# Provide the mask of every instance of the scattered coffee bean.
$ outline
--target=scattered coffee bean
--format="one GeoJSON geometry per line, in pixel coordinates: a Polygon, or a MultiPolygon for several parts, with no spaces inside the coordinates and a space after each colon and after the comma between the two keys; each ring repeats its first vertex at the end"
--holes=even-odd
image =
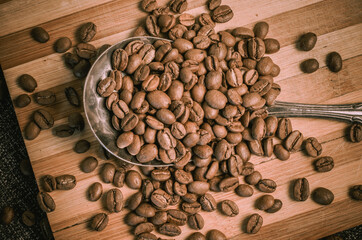
{"type": "Polygon", "coordinates": [[[293,198],[297,201],[303,201],[307,200],[310,194],[309,185],[309,183],[307,179],[305,178],[300,178],[296,180],[295,180],[293,188],[293,198]]]}
{"type": "Polygon", "coordinates": [[[72,136],[75,130],[75,128],[73,128],[66,124],[58,126],[54,128],[53,129],[54,135],[58,137],[65,138],[63,137],[68,137],[72,136]]]}
{"type": "Polygon", "coordinates": [[[87,195],[89,200],[92,201],[98,201],[101,197],[103,192],[103,188],[101,183],[97,182],[95,182],[88,188],[87,195]]]}
{"type": "Polygon", "coordinates": [[[76,185],[76,180],[75,176],[71,175],[63,175],[55,178],[56,180],[57,185],[57,189],[62,190],[69,190],[73,189],[76,185]]]}
{"type": "Polygon", "coordinates": [[[304,61],[303,61],[300,66],[302,71],[305,73],[312,73],[318,70],[319,68],[319,64],[317,60],[315,59],[308,59],[304,61]]]}
{"type": "Polygon", "coordinates": [[[91,67],[91,65],[89,61],[85,59],[82,59],[74,66],[73,71],[73,75],[78,78],[82,78],[86,77],[91,67]]]}
{"type": "Polygon", "coordinates": [[[42,109],[35,111],[33,115],[33,119],[36,124],[41,128],[39,129],[48,129],[52,127],[53,127],[54,123],[54,119],[52,115],[47,111],[42,109]]]}
{"type": "Polygon", "coordinates": [[[20,95],[16,98],[14,102],[16,107],[21,108],[28,106],[31,102],[31,97],[30,99],[29,95],[25,94],[22,94],[20,95]]]}
{"type": "Polygon", "coordinates": [[[289,151],[298,151],[301,146],[303,142],[303,137],[302,132],[301,134],[298,130],[294,130],[296,131],[291,132],[285,140],[284,145],[285,149],[289,151]]]}
{"type": "Polygon", "coordinates": [[[147,218],[143,217],[138,215],[133,212],[129,212],[126,216],[125,219],[125,223],[130,226],[135,226],[141,223],[147,222],[147,218]]]}
{"type": "Polygon", "coordinates": [[[249,197],[253,195],[254,191],[252,187],[246,184],[241,184],[235,189],[235,193],[240,196],[243,197],[249,197]]]}
{"type": "Polygon", "coordinates": [[[34,225],[36,220],[35,215],[34,213],[28,210],[24,212],[23,212],[22,217],[22,221],[26,226],[30,226],[29,227],[34,225]]]}
{"type": "Polygon", "coordinates": [[[361,201],[362,199],[362,185],[356,185],[350,188],[350,195],[353,199],[361,201]]]}
{"type": "Polygon", "coordinates": [[[37,124],[35,124],[32,120],[31,123],[30,121],[26,127],[25,126],[24,134],[26,139],[28,140],[32,140],[36,138],[39,134],[41,129],[39,128],[37,124]]]}
{"type": "Polygon", "coordinates": [[[312,199],[317,203],[323,205],[328,205],[332,203],[334,199],[334,194],[328,189],[321,187],[317,188],[312,192],[312,199]]]}
{"type": "Polygon", "coordinates": [[[277,136],[281,139],[283,140],[284,139],[292,132],[292,127],[290,119],[286,118],[281,118],[279,122],[277,132],[277,136]]]}
{"type": "Polygon", "coordinates": [[[146,223],[142,223],[136,226],[136,228],[134,230],[134,234],[137,236],[143,233],[148,233],[152,232],[155,228],[155,227],[152,223],[148,223],[148,222],[146,223]]]}
{"type": "Polygon", "coordinates": [[[48,106],[46,105],[50,105],[54,103],[55,103],[56,99],[56,95],[51,91],[47,90],[46,90],[36,93],[34,97],[36,102],[41,105],[48,106]]]}
{"type": "Polygon", "coordinates": [[[40,27],[36,27],[32,29],[31,34],[34,39],[35,40],[41,43],[44,43],[48,41],[49,39],[49,35],[48,33],[44,28],[40,27]]]}
{"type": "Polygon", "coordinates": [[[72,53],[68,52],[67,52],[62,56],[64,56],[64,60],[67,66],[71,68],[72,69],[79,63],[81,59],[80,58],[77,54],[72,53]]]}
{"type": "Polygon", "coordinates": [[[264,39],[265,49],[265,53],[268,54],[272,54],[278,52],[280,49],[280,44],[278,40],[271,38],[266,38],[268,39],[264,39]]]}
{"type": "Polygon", "coordinates": [[[251,185],[255,185],[262,179],[262,175],[257,171],[255,171],[249,175],[248,174],[245,178],[245,182],[251,185]]]}
{"type": "Polygon", "coordinates": [[[72,87],[69,87],[65,88],[65,94],[68,101],[71,105],[76,107],[80,107],[81,102],[79,98],[79,96],[76,90],[72,87]]]}
{"type": "Polygon", "coordinates": [[[139,234],[136,239],[139,240],[158,240],[158,237],[157,236],[153,234],[148,232],[144,232],[144,233],[139,234]]]}
{"type": "Polygon", "coordinates": [[[212,212],[212,211],[216,210],[217,206],[216,201],[212,195],[208,193],[206,193],[206,194],[200,197],[199,201],[201,205],[202,209],[203,210],[208,212],[212,212]]]}
{"type": "Polygon", "coordinates": [[[77,153],[84,153],[88,151],[90,147],[90,142],[89,142],[86,140],[82,139],[82,140],[77,141],[74,147],[74,151],[77,153]]]}
{"type": "Polygon", "coordinates": [[[220,190],[223,192],[233,191],[234,189],[238,187],[239,183],[239,182],[238,178],[234,177],[227,177],[220,181],[219,186],[220,190]]]}
{"type": "Polygon", "coordinates": [[[61,37],[63,38],[59,38],[55,43],[54,46],[54,50],[59,53],[63,53],[70,49],[72,45],[72,44],[71,40],[67,37],[61,37]]]}
{"type": "Polygon", "coordinates": [[[1,223],[7,225],[9,225],[12,221],[14,217],[14,211],[12,207],[7,206],[3,208],[1,212],[1,223]]]}
{"type": "Polygon", "coordinates": [[[317,37],[315,33],[309,32],[303,35],[302,35],[299,41],[299,48],[304,51],[309,51],[313,49],[316,44],[317,40],[317,37]]]}
{"type": "Polygon", "coordinates": [[[322,157],[315,160],[314,163],[315,170],[319,172],[327,172],[332,170],[334,166],[334,161],[332,157],[326,156],[324,157],[322,157]]]}
{"type": "Polygon", "coordinates": [[[107,209],[111,212],[119,212],[122,210],[123,206],[123,195],[120,189],[115,188],[108,191],[106,197],[106,203],[107,209]]]}
{"type": "Polygon", "coordinates": [[[349,133],[349,137],[351,142],[358,142],[362,141],[362,125],[357,123],[353,123],[355,124],[351,125],[349,133]]]}
{"type": "Polygon", "coordinates": [[[181,231],[180,227],[177,226],[173,224],[170,223],[166,223],[162,225],[159,228],[159,232],[162,234],[169,236],[176,236],[180,235],[182,231],[181,231]]]}
{"type": "Polygon", "coordinates": [[[187,215],[183,212],[179,210],[173,209],[169,209],[168,211],[167,209],[168,222],[174,224],[178,226],[182,226],[186,224],[187,220],[187,215]]]}
{"type": "Polygon", "coordinates": [[[252,214],[248,219],[245,230],[246,230],[246,233],[252,234],[256,234],[260,229],[263,223],[263,218],[258,214],[252,214]]]}
{"type": "Polygon", "coordinates": [[[95,35],[97,31],[97,27],[94,23],[90,22],[87,22],[80,27],[79,32],[79,39],[83,42],[88,42],[92,40],[95,35]]]}
{"type": "Polygon", "coordinates": [[[82,161],[80,165],[80,168],[83,172],[88,173],[92,172],[93,171],[97,168],[98,164],[98,160],[94,157],[90,156],[91,157],[88,157],[83,160],[82,161]]]}
{"type": "Polygon", "coordinates": [[[273,180],[269,179],[263,179],[261,180],[260,180],[256,186],[259,190],[263,192],[270,193],[274,192],[276,189],[277,185],[273,180]]]}
{"type": "Polygon", "coordinates": [[[322,146],[315,137],[311,137],[307,139],[306,139],[304,143],[305,143],[305,147],[304,145],[306,151],[309,156],[315,157],[319,156],[322,152],[322,146]]]}
{"type": "Polygon", "coordinates": [[[199,212],[201,210],[201,206],[200,203],[196,202],[192,203],[183,202],[181,205],[182,210],[187,213],[191,214],[195,214],[199,212]]]}
{"type": "Polygon", "coordinates": [[[220,205],[222,213],[227,216],[233,217],[239,214],[239,210],[238,205],[234,202],[230,200],[223,200],[220,205]]]}
{"type": "Polygon", "coordinates": [[[33,173],[32,167],[30,163],[30,160],[28,159],[22,159],[20,163],[20,170],[23,175],[28,176],[32,175],[33,173]]]}
{"type": "Polygon", "coordinates": [[[56,190],[56,181],[54,177],[50,175],[44,175],[46,176],[42,177],[41,185],[44,191],[48,192],[52,192],[52,191],[56,190]]]}
{"type": "Polygon", "coordinates": [[[196,213],[197,214],[191,215],[188,217],[188,224],[190,228],[197,230],[201,230],[204,226],[204,220],[202,216],[200,214],[196,213]]]}
{"type": "Polygon", "coordinates": [[[108,223],[109,219],[108,215],[104,213],[100,213],[96,215],[93,218],[91,223],[91,227],[92,229],[97,231],[101,231],[105,229],[108,223]]]}
{"type": "Polygon", "coordinates": [[[189,236],[188,235],[187,240],[206,240],[205,234],[204,236],[203,234],[199,232],[195,232],[193,233],[189,236]]]}
{"type": "Polygon", "coordinates": [[[137,192],[131,196],[128,200],[128,209],[133,210],[134,210],[139,206],[143,199],[143,196],[141,192],[137,192]]]}
{"type": "Polygon", "coordinates": [[[282,201],[278,199],[275,199],[274,202],[274,204],[269,208],[265,210],[266,212],[270,213],[274,213],[278,211],[282,208],[282,201]]]}
{"type": "Polygon", "coordinates": [[[267,210],[273,206],[274,204],[274,197],[270,195],[264,195],[258,199],[257,200],[255,206],[260,210],[267,210]]]}
{"type": "Polygon", "coordinates": [[[79,131],[82,131],[84,129],[85,125],[84,120],[81,114],[77,112],[73,113],[71,113],[68,117],[68,123],[69,127],[70,127],[79,131]]]}
{"type": "Polygon", "coordinates": [[[209,10],[212,11],[221,5],[221,0],[209,0],[208,5],[209,10]]]}
{"type": "Polygon", "coordinates": [[[37,84],[36,80],[30,75],[28,74],[24,74],[20,76],[18,80],[19,86],[24,90],[28,92],[32,92],[37,88],[37,84]]]}
{"type": "Polygon", "coordinates": [[[213,230],[208,231],[206,235],[207,239],[210,240],[227,240],[227,238],[224,233],[223,233],[220,231],[216,229],[211,229],[213,230]]]}
{"type": "Polygon", "coordinates": [[[216,8],[212,11],[212,18],[215,22],[220,23],[224,23],[230,21],[233,17],[234,15],[232,9],[227,5],[222,5],[216,8]]]}
{"type": "Polygon", "coordinates": [[[37,201],[40,208],[45,212],[51,212],[55,210],[56,206],[56,205],[52,197],[48,194],[44,192],[39,192],[37,196],[37,201]]]}
{"type": "Polygon", "coordinates": [[[339,53],[335,52],[332,52],[327,55],[327,65],[330,70],[330,71],[335,72],[339,72],[342,68],[342,59],[339,53]]]}
{"type": "Polygon", "coordinates": [[[290,152],[286,149],[284,148],[282,144],[276,144],[274,147],[274,153],[277,158],[284,161],[284,160],[288,160],[290,156],[290,152]]]}

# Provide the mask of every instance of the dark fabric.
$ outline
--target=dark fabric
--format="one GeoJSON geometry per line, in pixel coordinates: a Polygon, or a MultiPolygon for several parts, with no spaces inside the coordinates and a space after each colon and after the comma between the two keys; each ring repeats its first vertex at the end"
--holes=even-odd
{"type": "MultiPolygon", "coordinates": [[[[3,74],[0,67],[0,190],[0,210],[6,206],[11,206],[15,212],[15,217],[11,224],[7,226],[0,224],[0,239],[4,240],[11,239],[49,239],[49,231],[45,233],[47,221],[46,214],[41,211],[36,202],[36,195],[38,191],[34,175],[29,176],[25,176],[20,172],[19,164],[22,159],[29,159],[18,124],[11,100],[6,87],[3,74]],[[36,224],[30,227],[22,223],[21,219],[21,215],[25,210],[29,210],[36,214],[36,224]]],[[[346,240],[358,240],[362,239],[362,225],[336,234],[346,240]]]]}

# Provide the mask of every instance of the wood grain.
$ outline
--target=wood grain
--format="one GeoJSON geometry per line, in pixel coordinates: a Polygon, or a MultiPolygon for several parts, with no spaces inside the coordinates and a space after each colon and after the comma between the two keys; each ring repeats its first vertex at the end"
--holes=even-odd
{"type": "MultiPolygon", "coordinates": [[[[222,216],[218,211],[211,213],[201,212],[207,225],[200,231],[204,233],[213,228],[221,229],[230,239],[316,239],[357,225],[362,224],[362,205],[348,197],[347,191],[350,186],[362,183],[362,143],[353,144],[347,141],[346,134],[347,123],[320,119],[292,119],[293,128],[301,131],[305,137],[315,136],[323,145],[323,155],[331,155],[335,160],[335,168],[329,173],[316,173],[312,167],[312,158],[306,156],[302,150],[294,153],[288,161],[280,161],[274,157],[264,158],[253,156],[251,160],[264,177],[277,181],[278,187],[273,196],[283,201],[283,208],[275,214],[268,214],[255,209],[254,201],[263,194],[257,191],[251,198],[241,198],[232,192],[228,193],[213,193],[217,201],[228,199],[234,200],[240,208],[240,214],[232,218],[222,216]],[[335,196],[334,202],[329,206],[320,206],[310,199],[302,203],[291,200],[289,196],[289,187],[291,180],[300,177],[307,177],[313,189],[321,186],[331,189],[335,196]],[[250,236],[242,232],[242,221],[256,211],[264,217],[264,226],[258,234],[250,236]]],[[[270,1],[223,0],[223,4],[230,5],[234,12],[234,17],[230,22],[217,25],[216,30],[223,30],[241,26],[253,27],[255,22],[263,20],[268,22],[270,26],[268,37],[277,38],[281,45],[280,51],[272,56],[273,61],[281,67],[281,74],[274,79],[283,88],[278,100],[311,103],[325,103],[334,104],[362,102],[362,24],[362,2],[358,0],[340,1],[336,0],[270,1]],[[315,32],[318,36],[317,46],[311,51],[303,52],[297,50],[295,44],[300,35],[309,31],[315,32]],[[343,59],[343,69],[338,73],[332,73],[326,68],[325,57],[331,51],[338,51],[343,59]],[[320,62],[320,69],[312,74],[305,74],[300,71],[299,65],[302,60],[313,57],[320,62]]],[[[25,127],[35,110],[41,108],[48,110],[54,117],[56,126],[67,122],[67,116],[72,112],[83,112],[83,109],[70,106],[64,95],[64,89],[69,86],[73,87],[81,94],[84,80],[76,79],[68,68],[64,64],[61,54],[54,53],[52,46],[57,37],[68,36],[76,44],[75,32],[82,23],[93,21],[98,27],[98,33],[92,42],[97,48],[106,43],[113,44],[130,36],[136,27],[147,15],[139,9],[140,0],[118,1],[62,1],[50,0],[27,3],[19,1],[0,2],[0,26],[4,30],[0,35],[0,62],[5,74],[8,87],[13,99],[24,92],[17,86],[17,78],[24,73],[32,75],[38,82],[37,91],[48,89],[56,93],[57,101],[52,107],[41,107],[34,102],[23,109],[15,109],[21,130],[25,127]],[[29,32],[35,26],[41,26],[48,30],[51,37],[48,43],[40,44],[31,39],[29,32]]],[[[86,199],[86,190],[94,182],[101,182],[98,173],[105,162],[101,148],[87,125],[84,131],[65,139],[53,137],[52,130],[44,130],[35,141],[25,141],[37,181],[45,174],[57,176],[63,174],[74,174],[78,182],[76,188],[70,191],[56,191],[51,193],[57,204],[57,210],[47,215],[56,239],[133,239],[132,228],[124,224],[123,218],[129,211],[125,209],[120,213],[110,215],[110,222],[106,229],[100,233],[89,230],[89,221],[96,213],[106,212],[103,201],[91,202],[86,199]],[[80,171],[79,164],[84,158],[91,155],[99,159],[99,166],[95,172],[87,174],[80,171]],[[87,153],[77,154],[73,151],[74,143],[81,139],[86,139],[91,142],[92,147],[87,153]]],[[[207,10],[205,6],[206,0],[189,1],[188,12],[196,16],[207,10]]],[[[184,239],[194,231],[185,225],[182,234],[176,239],[184,239]]],[[[123,186],[122,191],[126,199],[136,191],[123,186]]],[[[104,192],[115,186],[108,184],[103,184],[104,192]]],[[[161,0],[160,5],[165,4],[167,0],[161,0]]]]}

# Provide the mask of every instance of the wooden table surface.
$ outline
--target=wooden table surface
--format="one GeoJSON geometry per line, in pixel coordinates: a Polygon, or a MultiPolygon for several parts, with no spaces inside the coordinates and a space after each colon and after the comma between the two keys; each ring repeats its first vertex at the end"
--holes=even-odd
{"type": "MultiPolygon", "coordinates": [[[[232,199],[239,205],[240,214],[233,218],[222,216],[219,212],[201,213],[205,220],[205,227],[200,231],[204,233],[213,228],[221,230],[231,239],[316,239],[357,225],[362,224],[362,203],[350,199],[347,193],[349,187],[362,183],[362,143],[351,143],[346,138],[347,123],[328,120],[308,119],[292,119],[293,128],[301,131],[305,137],[315,136],[323,145],[323,155],[333,156],[336,165],[332,171],[325,173],[318,173],[313,170],[312,165],[313,158],[307,157],[302,151],[292,154],[288,161],[280,161],[274,156],[261,158],[253,156],[251,160],[264,177],[274,179],[278,185],[278,189],[271,195],[283,201],[283,208],[273,215],[254,209],[254,201],[263,194],[257,191],[251,198],[242,198],[233,193],[212,193],[217,200],[232,199]],[[328,206],[321,206],[309,199],[304,202],[296,202],[289,197],[288,190],[291,180],[305,176],[309,181],[312,190],[318,187],[325,187],[331,190],[335,196],[334,202],[328,206]],[[241,231],[242,219],[255,212],[263,215],[264,225],[257,235],[247,235],[241,231]]],[[[281,50],[271,57],[281,68],[281,74],[274,79],[283,88],[278,100],[311,103],[337,104],[362,102],[362,0],[299,0],[266,1],[262,0],[222,0],[223,4],[229,5],[234,10],[234,17],[230,22],[217,25],[216,30],[221,30],[243,26],[252,27],[257,22],[262,20],[268,22],[270,27],[268,36],[280,40],[281,50]],[[300,35],[310,31],[316,33],[318,38],[315,48],[307,53],[296,50],[295,43],[300,35]],[[338,73],[332,73],[325,66],[326,55],[332,51],[338,51],[343,59],[343,69],[338,73]],[[298,65],[306,58],[316,58],[320,64],[320,69],[312,74],[303,74],[298,65]]],[[[106,43],[113,44],[130,36],[132,32],[147,15],[138,8],[140,0],[114,1],[107,0],[69,1],[49,0],[27,1],[6,0],[0,2],[0,60],[11,95],[13,99],[24,92],[18,87],[16,79],[24,73],[32,75],[38,82],[37,91],[49,89],[56,93],[57,101],[52,107],[41,107],[34,103],[22,109],[15,108],[21,130],[25,127],[33,111],[40,108],[46,109],[55,116],[55,126],[65,123],[70,112],[82,112],[82,109],[70,106],[65,99],[64,88],[72,85],[81,94],[83,80],[77,80],[63,62],[62,54],[54,53],[52,46],[57,38],[67,36],[75,43],[75,31],[84,22],[93,21],[98,27],[98,32],[91,43],[98,47],[106,43]],[[41,26],[49,32],[50,40],[44,44],[37,43],[30,36],[30,30],[36,26],[41,26]]],[[[49,130],[42,131],[37,139],[25,142],[37,181],[45,174],[57,176],[63,174],[74,174],[78,181],[76,188],[69,191],[55,191],[50,193],[57,205],[56,211],[47,214],[56,239],[133,239],[131,228],[124,223],[123,219],[128,210],[124,209],[121,213],[109,213],[110,221],[104,232],[95,232],[88,229],[90,218],[100,212],[106,212],[102,205],[101,201],[91,202],[86,199],[86,189],[94,182],[101,182],[97,170],[88,174],[81,172],[79,166],[80,161],[91,154],[100,160],[100,166],[106,162],[100,153],[100,147],[87,125],[85,131],[65,139],[55,138],[49,130]],[[92,143],[91,150],[83,154],[76,154],[73,150],[74,143],[81,139],[86,139],[92,143]]],[[[207,11],[205,6],[206,0],[189,0],[188,13],[196,15],[207,11]]],[[[176,239],[183,239],[193,232],[189,227],[183,226],[183,233],[176,239]]],[[[135,191],[123,186],[122,191],[126,199],[135,191]]],[[[103,183],[104,192],[114,186],[103,183]]]]}

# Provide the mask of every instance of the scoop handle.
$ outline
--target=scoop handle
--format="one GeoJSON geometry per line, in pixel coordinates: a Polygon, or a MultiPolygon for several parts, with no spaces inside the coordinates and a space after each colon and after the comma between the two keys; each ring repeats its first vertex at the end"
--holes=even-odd
{"type": "Polygon", "coordinates": [[[276,101],[274,105],[273,105],[267,109],[269,115],[280,117],[300,117],[323,118],[327,118],[331,119],[357,123],[362,124],[362,102],[360,103],[349,104],[331,105],[307,104],[284,102],[276,101]]]}

